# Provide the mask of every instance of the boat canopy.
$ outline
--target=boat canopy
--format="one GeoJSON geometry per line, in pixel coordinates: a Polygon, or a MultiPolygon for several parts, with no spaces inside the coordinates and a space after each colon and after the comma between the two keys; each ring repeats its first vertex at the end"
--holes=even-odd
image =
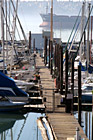
{"type": "Polygon", "coordinates": [[[88,71],[91,75],[93,72],[93,66],[89,65],[88,70],[88,71]]]}
{"type": "Polygon", "coordinates": [[[16,86],[16,85],[13,79],[7,76],[1,72],[0,73],[0,87],[2,87],[13,88],[11,89],[15,92],[16,96],[28,96],[28,94],[16,86]]]}

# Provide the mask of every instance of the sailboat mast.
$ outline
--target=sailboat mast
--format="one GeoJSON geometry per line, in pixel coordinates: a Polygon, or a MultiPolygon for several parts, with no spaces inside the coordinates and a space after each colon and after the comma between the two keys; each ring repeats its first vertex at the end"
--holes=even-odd
{"type": "Polygon", "coordinates": [[[16,24],[16,20],[18,7],[18,0],[16,2],[16,10],[14,10],[14,17],[13,21],[14,21],[13,26],[13,30],[12,34],[13,32],[12,39],[12,47],[11,56],[11,60],[10,71],[10,75],[11,73],[12,68],[13,56],[14,44],[15,34],[16,24]]]}
{"type": "Polygon", "coordinates": [[[9,18],[9,22],[8,20],[9,24],[9,30],[10,28],[10,17],[11,5],[10,0],[9,1],[9,6],[8,4],[9,14],[8,12],[9,18]]]}
{"type": "Polygon", "coordinates": [[[91,54],[92,42],[92,22],[93,16],[91,16],[91,37],[90,50],[90,65],[91,63],[91,54]]]}
{"type": "MultiPolygon", "coordinates": [[[[84,18],[85,6],[85,2],[83,2],[82,9],[81,24],[81,37],[84,29],[84,18]]],[[[80,47],[80,53],[79,51],[80,55],[80,63],[82,60],[82,47],[85,47],[83,46],[84,44],[82,41],[80,47]]],[[[83,50],[84,52],[84,49],[83,50]]]]}
{"type": "Polygon", "coordinates": [[[8,43],[7,42],[8,42],[7,29],[7,0],[5,0],[5,5],[6,15],[6,51],[7,49],[6,54],[6,64],[8,61],[8,43]]]}
{"type": "MultiPolygon", "coordinates": [[[[17,14],[16,12],[16,17],[17,19],[21,30],[26,43],[27,44],[28,44],[26,36],[22,26],[17,14]]],[[[14,0],[10,0],[13,7],[14,11],[16,11],[13,1],[14,0]]]]}
{"type": "Polygon", "coordinates": [[[3,0],[1,0],[1,39],[3,51],[3,73],[5,73],[5,58],[4,45],[4,23],[3,10],[3,0]]]}
{"type": "MultiPolygon", "coordinates": [[[[90,20],[89,20],[88,20],[87,33],[87,67],[88,69],[89,61],[89,31],[90,25],[89,27],[90,23],[90,20]]],[[[89,2],[88,9],[88,18],[90,19],[90,13],[89,15],[90,11],[90,4],[89,2]]]]}
{"type": "Polygon", "coordinates": [[[51,29],[50,40],[53,41],[53,0],[51,0],[51,29]]]}

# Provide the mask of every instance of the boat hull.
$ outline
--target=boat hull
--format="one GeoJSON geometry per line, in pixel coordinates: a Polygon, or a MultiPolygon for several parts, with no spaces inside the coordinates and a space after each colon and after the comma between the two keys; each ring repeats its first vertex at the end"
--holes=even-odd
{"type": "Polygon", "coordinates": [[[25,103],[16,104],[18,103],[14,104],[10,105],[12,104],[6,105],[0,105],[0,112],[11,112],[14,111],[12,112],[17,111],[21,111],[25,104],[25,103]]]}
{"type": "Polygon", "coordinates": [[[85,94],[83,94],[82,97],[82,103],[92,103],[92,93],[91,95],[85,94]]]}
{"type": "MultiPolygon", "coordinates": [[[[74,22],[53,22],[53,28],[56,29],[62,29],[60,28],[65,29],[72,29],[74,25],[74,22]]],[[[39,27],[46,28],[46,29],[50,29],[51,25],[51,23],[46,21],[47,22],[42,22],[39,27]]]]}
{"type": "MultiPolygon", "coordinates": [[[[56,28],[61,29],[72,29],[77,19],[77,23],[80,23],[81,19],[81,16],[73,16],[63,15],[59,15],[53,14],[53,28],[54,28],[58,29],[56,28]]],[[[40,14],[41,17],[43,21],[43,23],[39,25],[41,26],[39,27],[48,28],[50,29],[51,23],[51,14],[49,13],[47,14],[40,14]]],[[[85,16],[85,21],[86,23],[87,19],[85,16]]]]}

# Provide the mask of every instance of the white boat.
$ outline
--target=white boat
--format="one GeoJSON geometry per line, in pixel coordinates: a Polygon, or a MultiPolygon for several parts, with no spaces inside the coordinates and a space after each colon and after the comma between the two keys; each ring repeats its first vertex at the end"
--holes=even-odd
{"type": "Polygon", "coordinates": [[[82,94],[85,94],[92,95],[93,85],[93,77],[88,77],[85,81],[83,85],[82,86],[82,94]]]}
{"type": "Polygon", "coordinates": [[[27,91],[35,85],[35,83],[33,82],[28,82],[21,80],[15,80],[14,78],[14,81],[18,87],[22,89],[27,92],[29,92],[27,91]]]}
{"type": "Polygon", "coordinates": [[[85,102],[89,102],[92,103],[92,97],[93,83],[93,77],[88,77],[85,81],[83,85],[82,83],[82,95],[85,102]]]}

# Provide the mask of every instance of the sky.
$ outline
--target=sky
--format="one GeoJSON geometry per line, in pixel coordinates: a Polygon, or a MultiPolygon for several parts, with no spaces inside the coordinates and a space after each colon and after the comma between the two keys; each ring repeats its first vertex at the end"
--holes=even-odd
{"type": "MultiPolygon", "coordinates": [[[[56,0],[59,1],[75,1],[73,2],[78,1],[93,1],[91,0],[56,0]]],[[[19,0],[22,1],[51,1],[49,0],[19,0]]]]}

